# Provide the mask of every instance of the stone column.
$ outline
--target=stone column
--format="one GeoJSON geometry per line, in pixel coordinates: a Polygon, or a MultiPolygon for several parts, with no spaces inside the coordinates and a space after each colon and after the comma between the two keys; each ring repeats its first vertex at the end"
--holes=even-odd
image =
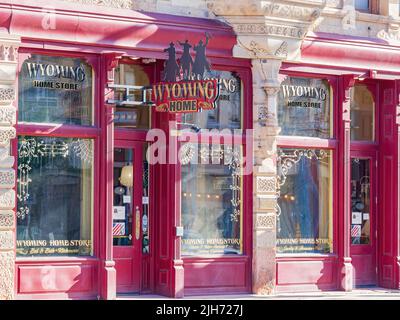
{"type": "Polygon", "coordinates": [[[254,151],[255,163],[253,171],[253,219],[254,223],[253,244],[253,292],[262,295],[273,294],[275,289],[276,269],[275,254],[276,256],[276,209],[277,205],[276,188],[277,179],[276,174],[276,138],[280,130],[277,119],[277,96],[280,86],[278,75],[281,64],[281,60],[254,59],[252,71],[253,75],[253,117],[254,139],[254,151]]]}
{"type": "Polygon", "coordinates": [[[17,52],[20,41],[18,37],[0,36],[0,300],[9,299],[14,299],[15,240],[16,235],[15,214],[15,180],[14,157],[10,155],[10,140],[16,137],[16,132],[14,126],[16,122],[16,108],[13,103],[16,97],[16,86],[17,52]]]}

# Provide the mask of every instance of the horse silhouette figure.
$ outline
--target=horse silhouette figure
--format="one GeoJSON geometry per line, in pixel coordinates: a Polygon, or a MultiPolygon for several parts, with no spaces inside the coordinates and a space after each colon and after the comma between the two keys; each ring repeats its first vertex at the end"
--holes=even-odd
{"type": "Polygon", "coordinates": [[[164,52],[168,52],[168,59],[165,63],[164,76],[164,81],[172,82],[176,81],[177,76],[179,73],[179,67],[176,61],[176,52],[175,47],[173,42],[171,42],[169,47],[165,49],[164,48],[164,52]]]}
{"type": "Polygon", "coordinates": [[[182,67],[183,77],[185,80],[189,79],[191,70],[190,70],[193,65],[193,60],[190,54],[190,48],[192,47],[188,42],[188,40],[187,40],[183,43],[179,41],[178,42],[183,48],[183,53],[180,59],[180,66],[182,67]]]}
{"type": "Polygon", "coordinates": [[[197,52],[196,53],[195,59],[193,65],[192,72],[195,78],[200,79],[204,78],[203,77],[205,68],[209,73],[211,71],[209,62],[207,61],[206,56],[206,47],[208,44],[209,38],[210,38],[208,34],[206,34],[206,41],[204,45],[202,40],[199,41],[198,45],[195,45],[193,49],[197,52]]]}

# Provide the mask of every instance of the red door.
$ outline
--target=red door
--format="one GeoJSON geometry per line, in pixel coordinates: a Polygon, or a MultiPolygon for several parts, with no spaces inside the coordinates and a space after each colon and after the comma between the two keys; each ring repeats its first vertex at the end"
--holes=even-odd
{"type": "Polygon", "coordinates": [[[376,247],[376,227],[377,223],[376,188],[376,157],[374,152],[352,152],[351,163],[351,227],[350,229],[351,249],[350,249],[354,271],[355,286],[375,285],[377,276],[376,247]]]}
{"type": "Polygon", "coordinates": [[[114,149],[113,206],[113,256],[115,263],[117,282],[117,293],[134,293],[140,291],[141,269],[141,251],[142,247],[141,232],[141,212],[143,187],[142,175],[143,171],[142,162],[143,157],[142,144],[138,142],[132,141],[116,140],[114,149]]]}

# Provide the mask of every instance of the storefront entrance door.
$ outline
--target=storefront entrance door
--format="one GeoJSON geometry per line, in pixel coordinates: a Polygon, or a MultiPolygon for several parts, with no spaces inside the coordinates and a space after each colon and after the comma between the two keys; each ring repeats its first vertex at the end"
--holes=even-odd
{"type": "Polygon", "coordinates": [[[352,153],[351,164],[351,224],[350,231],[352,264],[354,269],[355,286],[368,285],[375,285],[377,276],[376,263],[376,204],[375,199],[376,193],[375,188],[376,184],[375,157],[373,153],[368,154],[362,153],[352,153]]]}
{"type": "Polygon", "coordinates": [[[119,141],[115,141],[114,156],[113,199],[113,257],[115,262],[115,266],[117,279],[117,293],[134,293],[140,291],[141,269],[141,255],[142,243],[141,218],[142,196],[143,190],[142,185],[143,169],[142,165],[143,153],[143,147],[141,143],[133,141],[119,141]]]}

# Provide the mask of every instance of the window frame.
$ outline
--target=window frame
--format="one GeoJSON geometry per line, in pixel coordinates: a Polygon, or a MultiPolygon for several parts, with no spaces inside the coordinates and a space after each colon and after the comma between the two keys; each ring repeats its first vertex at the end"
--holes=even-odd
{"type": "Polygon", "coordinates": [[[325,139],[315,137],[291,136],[277,135],[277,148],[306,149],[323,149],[332,151],[332,179],[331,183],[332,215],[330,234],[332,234],[332,244],[331,253],[281,253],[277,250],[276,254],[278,258],[303,257],[317,258],[322,257],[336,257],[338,250],[338,234],[339,230],[338,223],[338,194],[337,190],[339,175],[339,128],[340,117],[338,111],[338,100],[339,84],[338,77],[327,74],[308,73],[291,71],[281,69],[280,74],[291,77],[296,77],[326,80],[330,86],[330,99],[331,105],[330,120],[332,137],[325,139]]]}
{"type": "MultiPolygon", "coordinates": [[[[16,121],[16,137],[10,142],[11,153],[16,159],[13,169],[17,172],[18,162],[18,140],[19,136],[31,136],[79,138],[92,139],[93,141],[93,188],[93,201],[91,217],[92,251],[92,256],[79,256],[69,255],[58,256],[54,255],[44,256],[30,256],[28,257],[16,256],[17,262],[40,261],[72,261],[84,261],[97,260],[100,255],[99,232],[100,188],[100,154],[101,146],[100,142],[101,134],[101,115],[100,104],[101,100],[100,91],[100,60],[98,56],[94,54],[84,53],[73,53],[66,51],[53,51],[38,49],[20,47],[19,51],[18,64],[16,79],[19,79],[22,65],[27,58],[32,54],[70,58],[77,58],[85,60],[92,67],[92,102],[93,122],[93,126],[87,126],[64,124],[36,123],[18,123],[19,87],[19,81],[17,80],[15,105],[17,110],[16,121]]],[[[15,186],[17,185],[17,175],[16,173],[15,186]]],[[[17,200],[16,202],[15,210],[17,210],[17,200]]]]}
{"type": "MultiPolygon", "coordinates": [[[[252,196],[253,183],[252,185],[253,173],[241,176],[241,220],[240,231],[242,243],[241,244],[242,252],[239,254],[182,254],[182,258],[187,261],[198,261],[198,259],[224,259],[228,260],[233,259],[246,259],[252,255],[252,213],[253,201],[252,196]]],[[[217,65],[213,64],[213,70],[221,71],[236,72],[241,81],[241,113],[241,129],[227,129],[230,130],[242,130],[241,134],[235,134],[227,136],[232,139],[232,146],[240,145],[242,153],[242,158],[246,157],[247,144],[246,137],[246,129],[252,129],[252,106],[251,85],[246,85],[252,83],[251,69],[249,67],[232,64],[219,64],[217,65]]],[[[197,137],[200,145],[203,141],[211,146],[213,144],[224,145],[226,135],[221,134],[217,140],[212,132],[213,129],[207,129],[211,132],[201,134],[192,132],[186,134],[187,140],[179,142],[177,150],[185,143],[190,141],[192,137],[197,137]]],[[[177,165],[178,169],[175,177],[179,185],[179,189],[177,197],[177,209],[181,211],[181,164],[178,160],[177,165]]],[[[175,121],[181,122],[181,115],[177,113],[175,121]]],[[[243,173],[243,165],[241,168],[243,173]]],[[[230,62],[235,64],[235,61],[230,62]]]]}
{"type": "Polygon", "coordinates": [[[379,1],[377,0],[368,0],[368,9],[358,9],[354,2],[354,7],[356,11],[364,13],[373,14],[379,14],[379,1]]]}

